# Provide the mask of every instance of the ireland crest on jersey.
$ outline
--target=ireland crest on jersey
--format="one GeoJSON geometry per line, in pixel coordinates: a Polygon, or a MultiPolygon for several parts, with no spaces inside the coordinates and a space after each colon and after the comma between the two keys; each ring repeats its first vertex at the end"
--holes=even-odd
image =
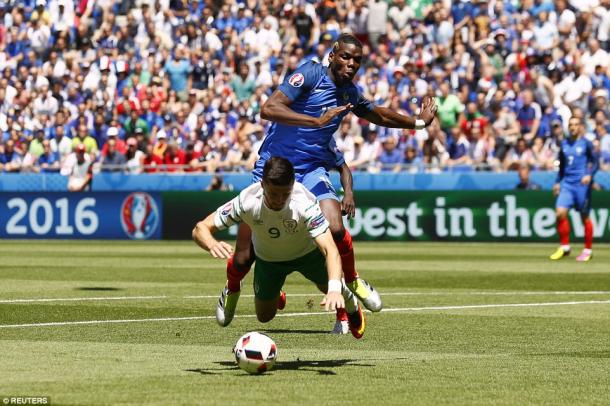
{"type": "Polygon", "coordinates": [[[284,227],[287,233],[292,234],[294,234],[297,230],[297,221],[293,219],[284,219],[283,222],[284,227]]]}

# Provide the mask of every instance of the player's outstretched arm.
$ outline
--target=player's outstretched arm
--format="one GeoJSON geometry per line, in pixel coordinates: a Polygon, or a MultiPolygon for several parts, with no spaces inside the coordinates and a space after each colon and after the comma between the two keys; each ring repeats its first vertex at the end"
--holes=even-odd
{"type": "Polygon", "coordinates": [[[218,230],[214,224],[214,217],[215,213],[212,213],[205,219],[197,223],[192,232],[192,238],[201,248],[209,252],[215,258],[228,259],[232,256],[233,252],[232,246],[225,242],[216,240],[212,235],[218,230]]]}
{"type": "Polygon", "coordinates": [[[421,129],[430,125],[436,116],[437,107],[433,98],[426,96],[423,100],[422,105],[420,109],[420,113],[418,117],[413,117],[400,114],[388,108],[379,106],[375,106],[372,111],[368,111],[361,117],[375,124],[386,127],[395,128],[417,129],[421,129]]]}
{"type": "Polygon", "coordinates": [[[288,125],[304,127],[322,127],[331,122],[333,118],[345,111],[350,110],[353,106],[349,104],[327,110],[321,117],[315,117],[304,114],[298,113],[290,108],[291,101],[281,90],[276,90],[265,103],[261,109],[261,117],[266,120],[283,124],[288,125]]]}
{"type": "Polygon", "coordinates": [[[345,307],[345,303],[341,291],[341,278],[342,272],[340,256],[329,228],[325,232],[317,236],[314,240],[319,249],[324,255],[326,259],[326,266],[329,280],[327,293],[325,298],[322,303],[324,304],[327,311],[345,307]]]}

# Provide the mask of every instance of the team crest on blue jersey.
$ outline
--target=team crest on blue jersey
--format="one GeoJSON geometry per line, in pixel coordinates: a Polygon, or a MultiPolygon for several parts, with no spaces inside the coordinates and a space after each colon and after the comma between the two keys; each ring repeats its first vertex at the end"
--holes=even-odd
{"type": "Polygon", "coordinates": [[[289,78],[288,82],[291,86],[296,87],[300,87],[303,85],[304,81],[304,77],[302,73],[295,73],[289,78]]]}
{"type": "Polygon", "coordinates": [[[349,95],[346,91],[346,93],[343,93],[343,99],[346,103],[349,99],[349,95]]]}
{"type": "Polygon", "coordinates": [[[283,222],[284,227],[287,233],[292,234],[294,234],[297,230],[297,221],[293,219],[284,219],[283,222]]]}
{"type": "Polygon", "coordinates": [[[581,155],[583,151],[584,150],[580,147],[576,147],[576,153],[577,155],[581,155]]]}

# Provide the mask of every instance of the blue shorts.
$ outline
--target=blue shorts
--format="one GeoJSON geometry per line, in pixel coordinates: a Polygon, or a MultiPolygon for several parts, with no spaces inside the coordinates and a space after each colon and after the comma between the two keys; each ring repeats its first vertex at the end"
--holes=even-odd
{"type": "Polygon", "coordinates": [[[564,208],[569,209],[573,207],[582,214],[589,214],[591,207],[591,192],[592,188],[588,185],[565,183],[562,182],[559,196],[557,197],[556,204],[556,208],[564,208]]]}
{"type": "MultiPolygon", "coordinates": [[[[340,199],[330,180],[328,170],[322,167],[319,167],[314,170],[303,174],[296,174],[296,180],[304,185],[309,191],[315,195],[318,201],[329,199],[332,199],[340,202],[340,199]]],[[[260,182],[261,180],[261,172],[255,170],[253,173],[253,183],[260,182]]]]}

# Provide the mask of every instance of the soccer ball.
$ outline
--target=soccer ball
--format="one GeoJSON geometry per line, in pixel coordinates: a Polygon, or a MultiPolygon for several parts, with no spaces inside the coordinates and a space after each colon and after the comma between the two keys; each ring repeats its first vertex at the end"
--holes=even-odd
{"type": "Polygon", "coordinates": [[[233,350],[237,364],[242,369],[251,374],[261,374],[271,369],[276,361],[277,355],[277,349],[276,345],[272,339],[266,335],[256,332],[249,332],[239,338],[233,350]]]}

